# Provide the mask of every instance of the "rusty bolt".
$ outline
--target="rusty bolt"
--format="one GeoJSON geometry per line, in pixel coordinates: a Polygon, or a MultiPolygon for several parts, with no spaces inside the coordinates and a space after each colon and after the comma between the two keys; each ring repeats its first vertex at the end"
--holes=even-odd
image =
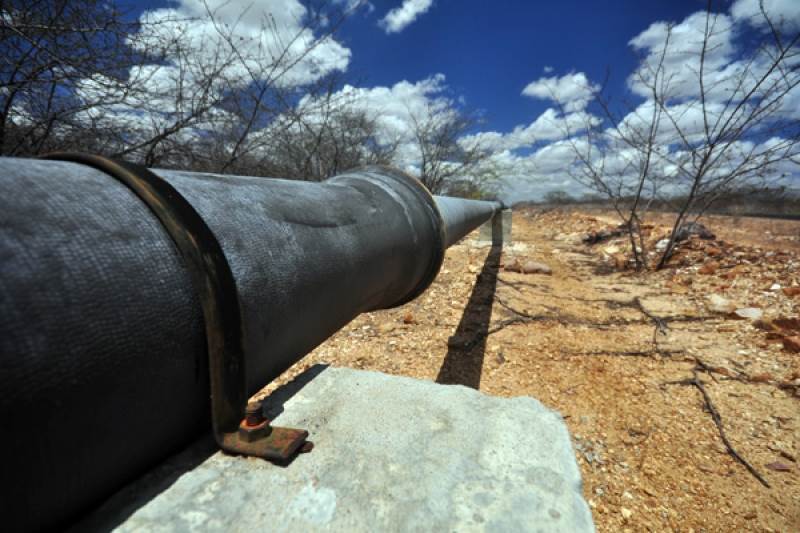
{"type": "Polygon", "coordinates": [[[246,408],[245,415],[245,425],[250,427],[259,425],[266,421],[262,411],[262,406],[260,402],[249,402],[246,408]]]}

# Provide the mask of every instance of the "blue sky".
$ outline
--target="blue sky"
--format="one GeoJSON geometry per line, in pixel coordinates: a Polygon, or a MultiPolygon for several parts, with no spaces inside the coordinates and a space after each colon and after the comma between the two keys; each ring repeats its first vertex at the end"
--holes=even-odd
{"type": "MultiPolygon", "coordinates": [[[[158,31],[183,35],[197,50],[197,61],[212,60],[214,46],[225,44],[203,18],[209,5],[219,22],[230,24],[238,48],[254,57],[264,58],[263,49],[279,49],[284,42],[295,41],[298,60],[278,83],[285,87],[298,87],[298,91],[329,73],[338,73],[342,79],[337,96],[376,118],[380,140],[398,145],[394,164],[412,173],[419,169],[420,153],[413,134],[413,122],[459,105],[480,113],[484,121],[460,141],[492,152],[486,167],[503,176],[502,197],[507,200],[539,199],[549,191],[560,189],[579,195],[588,190],[569,175],[577,151],[595,151],[605,143],[613,146],[600,161],[624,183],[638,163],[621,143],[619,135],[591,102],[605,80],[603,94],[619,113],[619,126],[628,131],[646,128],[643,119],[658,107],[633,73],[650,64],[664,51],[664,78],[669,78],[669,103],[662,112],[668,115],[656,132],[664,152],[660,154],[656,172],[674,176],[665,192],[671,195],[685,188],[693,143],[702,141],[703,112],[725,117],[727,96],[743,89],[736,85],[735,72],[751,67],[758,76],[768,68],[769,47],[752,63],[745,57],[753,50],[745,42],[770,35],[759,9],[759,0],[713,1],[711,16],[705,16],[706,2],[698,0],[512,1],[456,0],[326,0],[339,8],[357,6],[336,33],[326,37],[325,28],[309,27],[312,0],[175,0],[168,3],[152,1],[135,4],[133,15],[160,22],[158,31]],[[710,20],[712,28],[704,75],[710,88],[705,104],[698,94],[699,49],[710,20]],[[599,143],[586,136],[593,128],[604,129],[599,143]],[[273,20],[275,25],[265,32],[262,20],[273,20]],[[662,124],[671,124],[683,132],[679,135],[662,124]]],[[[773,128],[736,141],[727,152],[726,163],[729,167],[748,158],[773,156],[787,141],[783,131],[773,128]]],[[[763,0],[773,22],[792,35],[800,30],[800,0],[763,0]]],[[[800,83],[771,114],[772,124],[800,123],[800,83]]],[[[170,83],[175,70],[168,64],[158,67],[157,82],[170,83]]],[[[798,176],[797,163],[776,167],[776,172],[798,176]]],[[[249,71],[240,65],[228,68],[225,74],[235,77],[249,71]]],[[[296,106],[314,109],[314,97],[299,98],[296,106]]]]}
{"type": "Polygon", "coordinates": [[[344,26],[340,40],[353,50],[349,71],[355,79],[370,85],[391,85],[402,80],[419,80],[438,73],[444,74],[448,85],[454,93],[464,97],[468,106],[484,111],[488,129],[506,131],[541,114],[548,106],[547,102],[521,96],[521,92],[528,83],[544,75],[544,67],[553,67],[553,74],[562,75],[572,71],[584,72],[593,80],[603,80],[609,68],[611,93],[624,94],[626,78],[636,64],[635,56],[627,42],[654,22],[664,20],[681,20],[687,15],[704,8],[705,2],[697,0],[672,1],[668,0],[571,0],[547,1],[525,0],[435,0],[431,8],[398,33],[386,34],[377,23],[391,9],[401,4],[400,0],[374,0],[372,12],[357,14],[344,26]]]}

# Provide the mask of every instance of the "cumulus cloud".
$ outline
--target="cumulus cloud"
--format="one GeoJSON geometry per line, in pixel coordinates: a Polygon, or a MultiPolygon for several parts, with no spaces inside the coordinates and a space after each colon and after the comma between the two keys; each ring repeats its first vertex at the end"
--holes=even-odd
{"type": "MultiPolygon", "coordinates": [[[[787,29],[795,29],[800,28],[800,3],[796,0],[763,0],[764,11],[772,22],[775,25],[787,27],[787,29]]],[[[762,15],[760,4],[760,0],[737,0],[731,8],[731,14],[734,19],[744,21],[750,24],[763,29],[768,29],[768,24],[762,15]]]]}
{"type": "MultiPolygon", "coordinates": [[[[218,105],[230,91],[244,90],[256,83],[288,90],[312,83],[335,71],[346,71],[352,52],[327,34],[318,35],[312,24],[320,22],[299,0],[177,0],[165,8],[146,10],[140,16],[141,30],[131,38],[130,45],[143,52],[154,54],[158,59],[149,64],[141,64],[129,69],[128,78],[122,82],[94,77],[77,82],[76,96],[86,101],[102,103],[77,114],[77,119],[113,130],[123,125],[143,139],[149,139],[158,133],[180,125],[172,138],[198,138],[214,132],[230,115],[218,105]]],[[[356,7],[351,0],[336,0],[342,8],[356,7]]]]}
{"type": "Polygon", "coordinates": [[[244,83],[252,73],[262,73],[281,86],[294,86],[312,82],[334,71],[345,71],[349,63],[351,51],[329,36],[317,37],[307,25],[308,9],[298,0],[263,0],[255,3],[248,0],[180,0],[172,7],[145,11],[139,19],[145,24],[135,44],[143,49],[157,49],[162,43],[177,39],[181,41],[184,53],[199,65],[211,65],[222,57],[231,57],[230,64],[221,70],[220,76],[228,80],[242,79],[244,83]]]}
{"type": "Polygon", "coordinates": [[[392,33],[399,33],[419,17],[430,9],[434,0],[404,0],[401,6],[392,9],[378,22],[387,34],[392,33]]]}
{"type": "MultiPolygon", "coordinates": [[[[366,112],[370,117],[375,117],[378,127],[377,136],[380,143],[397,144],[396,164],[411,172],[416,172],[420,155],[414,134],[414,120],[425,121],[431,114],[444,112],[456,104],[447,95],[446,77],[442,74],[437,74],[415,82],[403,80],[391,86],[361,87],[346,85],[331,97],[331,100],[349,108],[366,112]]],[[[304,97],[297,106],[309,120],[313,121],[313,111],[318,103],[310,97],[304,97]]]]}
{"type": "MultiPolygon", "coordinates": [[[[800,85],[794,86],[800,64],[800,54],[789,54],[788,70],[769,72],[770,56],[774,57],[775,48],[748,50],[743,43],[754,31],[770,31],[761,11],[759,0],[736,0],[728,12],[713,14],[708,20],[705,12],[694,13],[677,22],[655,22],[629,40],[630,47],[641,56],[639,67],[629,76],[627,86],[640,100],[619,122],[620,132],[610,128],[603,132],[596,131],[603,123],[588,113],[587,106],[597,88],[581,71],[562,76],[545,76],[527,85],[521,94],[529,97],[561,103],[560,112],[550,107],[529,124],[516,126],[511,132],[481,132],[474,136],[497,151],[494,159],[503,162],[507,171],[503,196],[509,200],[540,197],[550,190],[561,189],[576,195],[585,190],[569,178],[578,151],[591,160],[602,158],[604,173],[624,189],[637,177],[641,161],[640,154],[625,144],[619,135],[646,138],[655,113],[661,113],[655,133],[656,145],[650,167],[657,175],[672,176],[672,181],[661,185],[664,193],[682,192],[684,175],[697,161],[686,147],[702,145],[706,137],[704,114],[711,126],[729,123],[732,127],[746,119],[749,104],[737,105],[752,91],[757,100],[772,90],[787,91],[779,104],[769,106],[760,117],[759,127],[743,138],[736,138],[718,145],[723,156],[715,168],[708,171],[711,178],[723,175],[744,161],[752,161],[751,168],[757,168],[777,151],[787,150],[790,144],[785,137],[796,128],[800,113],[800,85]],[[665,100],[660,104],[653,101],[650,87],[656,74],[665,100]],[[584,134],[588,125],[595,128],[591,145],[584,134]],[[704,38],[707,43],[702,69],[700,59],[704,38]],[[703,97],[699,80],[701,71],[703,78],[703,97]]],[[[800,3],[795,0],[764,0],[763,6],[773,25],[780,30],[792,32],[800,29],[800,3]]],[[[797,183],[797,163],[784,162],[771,168],[774,174],[793,174],[797,183]]]]}
{"type": "MultiPolygon", "coordinates": [[[[591,191],[570,177],[569,168],[574,158],[574,148],[569,142],[562,140],[548,144],[529,154],[523,155],[508,151],[499,152],[492,156],[490,163],[496,165],[502,173],[502,186],[498,196],[505,202],[512,203],[523,200],[541,199],[546,193],[555,190],[562,190],[576,197],[591,191]]],[[[583,141],[578,139],[574,141],[579,147],[583,141]]]]}
{"type": "Polygon", "coordinates": [[[730,90],[735,88],[733,77],[738,71],[734,62],[736,49],[734,43],[736,32],[733,19],[725,14],[712,14],[708,24],[705,12],[696,12],[677,24],[657,21],[628,42],[642,56],[641,64],[628,79],[628,85],[635,94],[648,99],[651,95],[650,87],[657,72],[667,79],[670,86],[666,89],[672,98],[694,97],[698,94],[701,54],[703,41],[707,38],[707,44],[703,67],[704,77],[707,81],[708,92],[723,98],[730,90]]]}
{"type": "Polygon", "coordinates": [[[503,133],[494,131],[480,132],[472,136],[480,145],[492,150],[514,150],[531,147],[544,141],[556,141],[576,134],[591,126],[597,126],[600,122],[599,118],[584,111],[578,111],[564,115],[555,109],[549,108],[528,125],[518,125],[511,132],[503,133]]]}
{"type": "Polygon", "coordinates": [[[599,87],[589,82],[585,74],[580,71],[562,76],[544,77],[530,83],[523,89],[522,94],[529,97],[560,102],[568,112],[585,109],[592,97],[599,87]]]}
{"type": "MultiPolygon", "coordinates": [[[[712,14],[708,20],[705,12],[694,13],[675,25],[658,21],[630,40],[630,45],[643,56],[641,64],[628,79],[630,91],[646,99],[636,114],[641,115],[641,108],[652,107],[652,85],[658,85],[671,118],[690,135],[694,135],[702,125],[702,114],[704,110],[712,123],[724,123],[734,110],[735,104],[753,93],[756,98],[785,86],[789,90],[779,106],[775,106],[762,120],[785,118],[800,118],[800,87],[791,88],[796,72],[770,71],[776,51],[768,46],[749,56],[742,47],[741,41],[746,35],[746,26],[765,26],[766,22],[760,10],[758,0],[739,0],[732,6],[730,14],[720,13],[712,14]],[[703,40],[707,40],[702,66],[703,40]]],[[[775,24],[790,25],[800,29],[800,2],[773,0],[764,2],[764,8],[775,24]]],[[[796,54],[789,54],[786,65],[797,67],[800,61],[796,54]]],[[[637,118],[628,116],[625,120],[633,124],[637,118]]],[[[664,125],[662,129],[668,130],[670,125],[664,125]]]]}

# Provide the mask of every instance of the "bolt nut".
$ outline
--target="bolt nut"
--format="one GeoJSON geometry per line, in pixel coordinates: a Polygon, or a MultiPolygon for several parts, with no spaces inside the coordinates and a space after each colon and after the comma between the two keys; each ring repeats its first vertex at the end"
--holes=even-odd
{"type": "Polygon", "coordinates": [[[246,426],[254,427],[259,425],[266,421],[266,419],[263,414],[262,405],[260,402],[249,402],[246,408],[245,413],[245,419],[244,421],[246,426]]]}

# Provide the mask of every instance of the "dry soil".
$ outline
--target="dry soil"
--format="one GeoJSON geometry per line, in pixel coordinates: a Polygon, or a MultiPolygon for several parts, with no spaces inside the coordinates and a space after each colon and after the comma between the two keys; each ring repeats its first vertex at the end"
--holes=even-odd
{"type": "MultiPolygon", "coordinates": [[[[800,285],[800,223],[718,217],[706,221],[718,240],[686,242],[670,268],[641,274],[625,268],[625,238],[588,246],[580,241],[586,232],[615,225],[611,214],[560,210],[543,212],[528,209],[514,213],[513,243],[500,250],[466,239],[449,250],[438,279],[424,295],[401,308],[362,315],[287,372],[265,393],[317,362],[470,386],[496,396],[533,396],[564,415],[584,479],[584,492],[599,531],[800,531],[800,357],[784,339],[800,333],[797,317],[800,298],[788,288],[800,285]],[[734,308],[754,307],[763,313],[762,320],[740,319],[709,304],[710,295],[720,296],[734,308]],[[552,274],[511,272],[504,267],[529,261],[544,263],[552,269],[552,274]],[[736,452],[755,472],[733,456],[736,452]]],[[[666,226],[654,226],[649,235],[654,242],[667,232],[666,226]]]]}

